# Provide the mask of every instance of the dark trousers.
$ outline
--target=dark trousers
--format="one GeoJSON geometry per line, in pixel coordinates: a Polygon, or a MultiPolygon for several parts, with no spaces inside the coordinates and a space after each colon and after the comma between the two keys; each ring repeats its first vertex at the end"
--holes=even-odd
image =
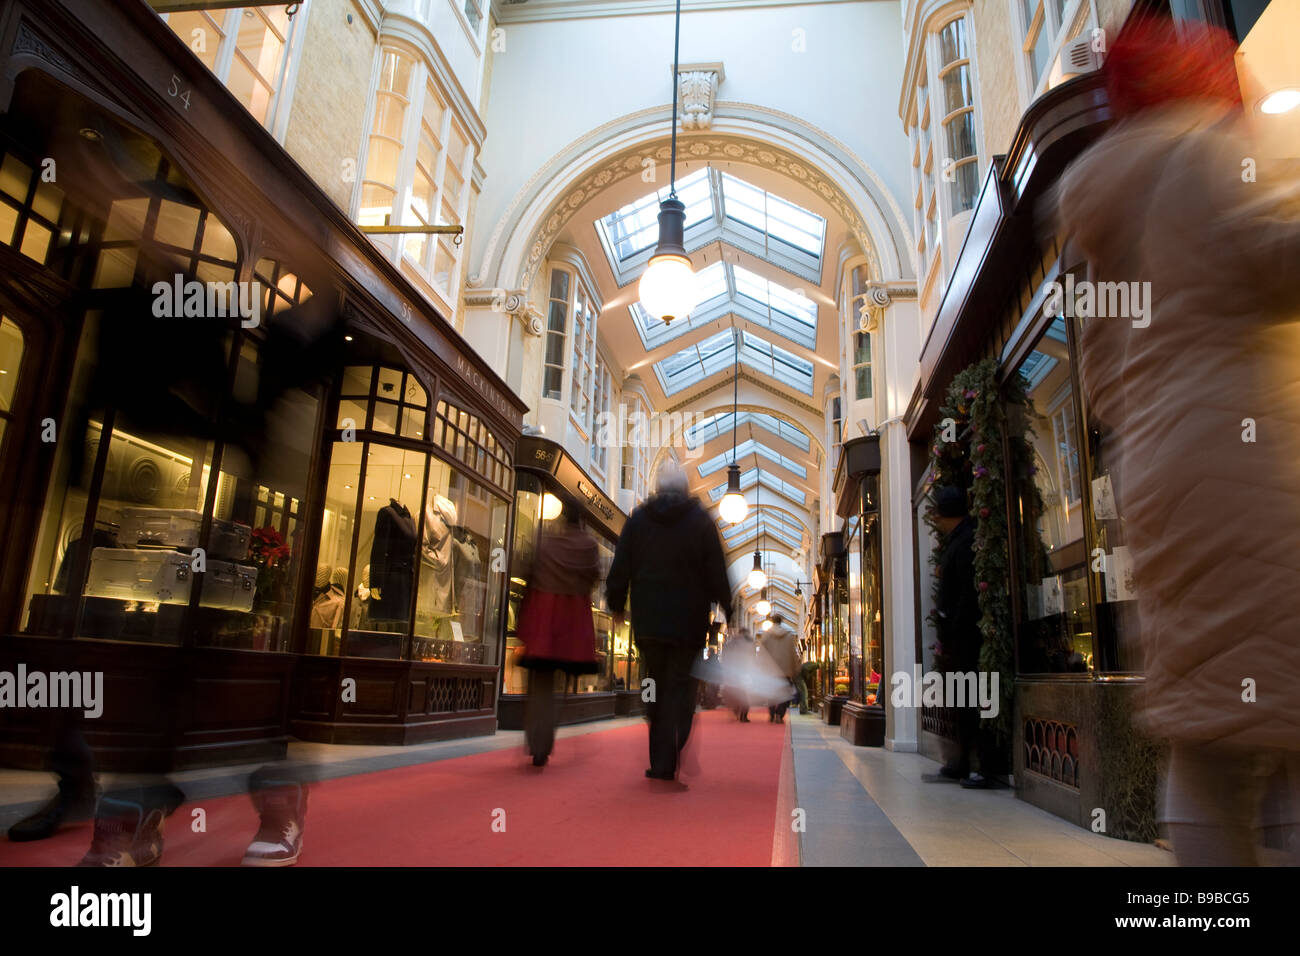
{"type": "Polygon", "coordinates": [[[679,755],[690,734],[697,697],[697,679],[691,675],[691,667],[701,652],[701,647],[643,639],[638,641],[646,666],[646,674],[653,682],[652,699],[646,703],[650,723],[649,738],[650,771],[665,776],[677,773],[679,755]]]}
{"type": "Polygon", "coordinates": [[[772,705],[768,707],[769,714],[772,719],[779,720],[783,720],[790,703],[788,699],[777,705],[772,705]]]}
{"type": "Polygon", "coordinates": [[[555,668],[540,668],[529,671],[528,694],[525,707],[525,733],[527,750],[532,756],[548,757],[553,749],[559,702],[555,694],[555,668]]]}
{"type": "Polygon", "coordinates": [[[973,706],[958,708],[956,715],[956,722],[958,754],[948,765],[965,775],[978,768],[979,772],[986,776],[996,773],[997,756],[992,746],[988,733],[981,728],[980,708],[973,706]]]}

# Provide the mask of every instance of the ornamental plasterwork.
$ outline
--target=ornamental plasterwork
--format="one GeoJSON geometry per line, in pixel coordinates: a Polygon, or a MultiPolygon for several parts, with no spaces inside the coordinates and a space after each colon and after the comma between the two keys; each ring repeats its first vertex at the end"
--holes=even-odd
{"type": "MultiPolygon", "coordinates": [[[[870,274],[881,275],[880,264],[861,215],[833,181],[804,160],[781,148],[727,136],[696,134],[679,140],[679,153],[686,158],[699,161],[729,161],[765,167],[801,183],[819,194],[848,225],[867,254],[870,274]]],[[[612,184],[643,172],[645,157],[653,157],[658,167],[667,169],[670,159],[670,145],[666,143],[650,150],[643,147],[628,149],[590,169],[553,204],[536,232],[518,284],[528,289],[554,240],[579,209],[612,184]]]]}
{"type": "Polygon", "coordinates": [[[514,290],[492,289],[467,291],[463,294],[462,299],[464,306],[472,308],[489,308],[496,312],[507,314],[518,320],[531,335],[540,336],[544,330],[542,313],[527,300],[527,293],[525,289],[514,290]]]}
{"type": "Polygon", "coordinates": [[[711,127],[715,102],[718,88],[725,76],[721,63],[707,64],[687,64],[680,66],[677,75],[681,108],[681,122],[683,130],[706,130],[711,127]]]}
{"type": "Polygon", "coordinates": [[[895,298],[915,298],[917,294],[915,286],[910,284],[892,283],[874,280],[867,283],[865,292],[854,299],[859,305],[859,330],[870,333],[878,331],[886,311],[895,298]]]}

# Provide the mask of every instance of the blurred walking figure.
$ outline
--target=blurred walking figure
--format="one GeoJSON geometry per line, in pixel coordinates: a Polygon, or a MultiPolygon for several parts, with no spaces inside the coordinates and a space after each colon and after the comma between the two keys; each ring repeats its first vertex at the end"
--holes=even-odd
{"type": "Polygon", "coordinates": [[[525,711],[526,745],[536,767],[545,765],[553,748],[558,704],[555,694],[556,671],[571,674],[595,673],[598,669],[590,594],[600,574],[597,541],[581,527],[578,504],[568,497],[562,499],[561,528],[541,535],[520,614],[518,636],[525,648],[518,662],[530,670],[528,696],[525,711]]]}
{"type": "Polygon", "coordinates": [[[795,683],[798,678],[800,669],[800,657],[797,638],[792,630],[785,625],[782,615],[774,613],[770,617],[773,627],[761,635],[758,648],[759,666],[772,677],[785,681],[785,696],[777,702],[768,705],[769,722],[783,723],[786,712],[795,693],[795,683]]]}
{"type": "Polygon", "coordinates": [[[655,494],[631,514],[619,539],[607,579],[607,602],[616,622],[621,624],[630,593],[632,629],[651,681],[648,705],[650,765],[646,777],[669,780],[675,778],[681,752],[690,734],[697,697],[697,681],[691,670],[707,641],[711,604],[721,605],[730,620],[730,589],[720,537],[714,521],[696,499],[688,495],[687,475],[677,463],[667,462],[657,472],[655,494]]]}
{"type": "Polygon", "coordinates": [[[750,707],[749,688],[753,678],[753,670],[757,666],[755,641],[748,629],[738,629],[735,638],[727,643],[722,660],[724,672],[724,696],[728,706],[740,722],[749,722],[748,712],[750,707]]]}
{"type": "Polygon", "coordinates": [[[1251,138],[1242,114],[1231,39],[1217,31],[1189,32],[1181,43],[1169,23],[1148,23],[1117,37],[1105,65],[1109,99],[1118,122],[1063,177],[1057,202],[1062,227],[1102,281],[1151,283],[1149,326],[1112,318],[1088,319],[1081,338],[1080,374],[1089,405],[1118,445],[1119,471],[1111,473],[1133,558],[1146,676],[1141,718],[1147,731],[1173,741],[1165,812],[1180,865],[1246,865],[1257,863],[1255,832],[1266,781],[1278,772],[1288,775],[1286,827],[1300,823],[1300,383],[1300,186],[1293,170],[1276,178],[1251,138]],[[1255,176],[1243,176],[1247,158],[1259,158],[1255,176]]]}
{"type": "MultiPolygon", "coordinates": [[[[797,684],[800,696],[800,714],[811,714],[811,691],[815,684],[820,665],[817,661],[809,659],[802,664],[797,684]]],[[[805,656],[812,651],[806,643],[803,652],[805,656]]]]}

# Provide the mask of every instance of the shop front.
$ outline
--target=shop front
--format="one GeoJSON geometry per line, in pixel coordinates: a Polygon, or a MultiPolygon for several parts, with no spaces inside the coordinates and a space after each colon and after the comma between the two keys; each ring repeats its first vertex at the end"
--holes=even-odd
{"type": "Polygon", "coordinates": [[[582,525],[597,541],[602,572],[591,599],[596,638],[597,667],[595,673],[572,676],[557,675],[556,681],[564,681],[558,723],[570,724],[644,712],[640,692],[642,666],[628,623],[616,628],[606,603],[604,584],[626,516],[558,443],[540,436],[523,436],[518,444],[513,550],[509,586],[508,617],[499,716],[502,729],[522,729],[529,673],[516,662],[524,647],[516,636],[518,618],[539,536],[559,521],[562,496],[575,501],[583,511],[582,525]]]}
{"type": "MultiPolygon", "coordinates": [[[[399,743],[494,731],[509,546],[514,454],[524,407],[211,74],[196,70],[184,104],[146,78],[172,75],[190,51],[145,5],[87,7],[76,21],[58,6],[11,4],[0,19],[0,148],[0,475],[9,491],[0,510],[0,670],[102,675],[102,714],[74,722],[103,770],[161,769],[280,757],[290,736],[328,742],[399,743]]],[[[69,712],[4,709],[0,761],[42,767],[69,712]]]]}
{"type": "MultiPolygon", "coordinates": [[[[1100,78],[1090,74],[1046,92],[1024,115],[1010,155],[995,158],[974,214],[957,273],[970,279],[950,286],[922,355],[922,376],[908,415],[909,436],[933,450],[916,479],[917,541],[933,541],[924,519],[932,486],[942,482],[968,487],[977,528],[976,575],[1005,573],[1005,580],[983,590],[982,613],[1006,620],[1005,666],[1014,684],[1010,713],[1001,714],[1005,765],[994,772],[1012,772],[1019,797],[1083,826],[1090,826],[1094,807],[1106,808],[1110,835],[1145,840],[1154,838],[1155,777],[1160,748],[1137,732],[1128,718],[1141,683],[1131,566],[1112,479],[1113,445],[1105,425],[1093,416],[1078,387],[1078,343],[1083,327],[1073,308],[1061,309],[1057,290],[1082,288],[1088,270],[1068,246],[1034,231],[1032,209],[1067,164],[1105,129],[1108,113],[1100,78]],[[978,463],[996,454],[998,484],[978,463]],[[943,443],[939,423],[948,417],[954,443],[943,443]],[[997,398],[993,405],[974,401],[986,388],[997,398]],[[1001,554],[1003,564],[985,562],[986,554],[1001,554]],[[997,489],[998,502],[984,501],[989,489],[997,489]]],[[[924,707],[920,749],[939,760],[955,734],[955,715],[941,707],[924,707]]],[[[932,581],[923,552],[918,558],[918,582],[927,589],[932,581]]],[[[989,661],[1002,652],[985,637],[989,661]]],[[[925,645],[933,644],[933,634],[920,619],[925,645]]],[[[995,733],[995,721],[984,721],[984,732],[995,733]]]]}
{"type": "Polygon", "coordinates": [[[840,725],[842,736],[857,745],[883,746],[886,726],[885,702],[889,683],[884,680],[885,694],[881,692],[884,667],[882,563],[879,497],[880,449],[878,436],[865,436],[845,442],[833,483],[838,515],[844,519],[843,536],[847,583],[848,667],[848,700],[843,704],[840,725]]]}
{"type": "Polygon", "coordinates": [[[822,718],[829,725],[836,726],[840,724],[843,707],[851,698],[852,681],[851,622],[846,555],[844,548],[844,531],[822,534],[821,572],[825,580],[825,619],[823,651],[825,655],[819,677],[822,694],[822,718]]]}

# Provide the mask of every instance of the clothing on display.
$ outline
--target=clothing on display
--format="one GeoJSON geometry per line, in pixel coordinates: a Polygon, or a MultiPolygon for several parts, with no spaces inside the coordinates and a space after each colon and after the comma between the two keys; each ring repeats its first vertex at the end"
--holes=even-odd
{"type": "Polygon", "coordinates": [[[453,548],[455,604],[465,635],[477,638],[482,634],[482,621],[486,592],[486,587],[482,572],[482,561],[479,546],[466,528],[456,528],[453,533],[455,540],[453,548]]]}
{"type": "Polygon", "coordinates": [[[370,588],[369,615],[372,620],[402,621],[409,617],[416,537],[416,525],[410,509],[391,497],[390,504],[379,510],[375,522],[375,531],[370,553],[370,588]]]}
{"type": "Polygon", "coordinates": [[[457,508],[450,500],[440,495],[435,495],[426,506],[424,533],[421,553],[419,610],[422,616],[450,616],[453,612],[453,588],[455,569],[453,528],[458,520],[457,508]]]}

